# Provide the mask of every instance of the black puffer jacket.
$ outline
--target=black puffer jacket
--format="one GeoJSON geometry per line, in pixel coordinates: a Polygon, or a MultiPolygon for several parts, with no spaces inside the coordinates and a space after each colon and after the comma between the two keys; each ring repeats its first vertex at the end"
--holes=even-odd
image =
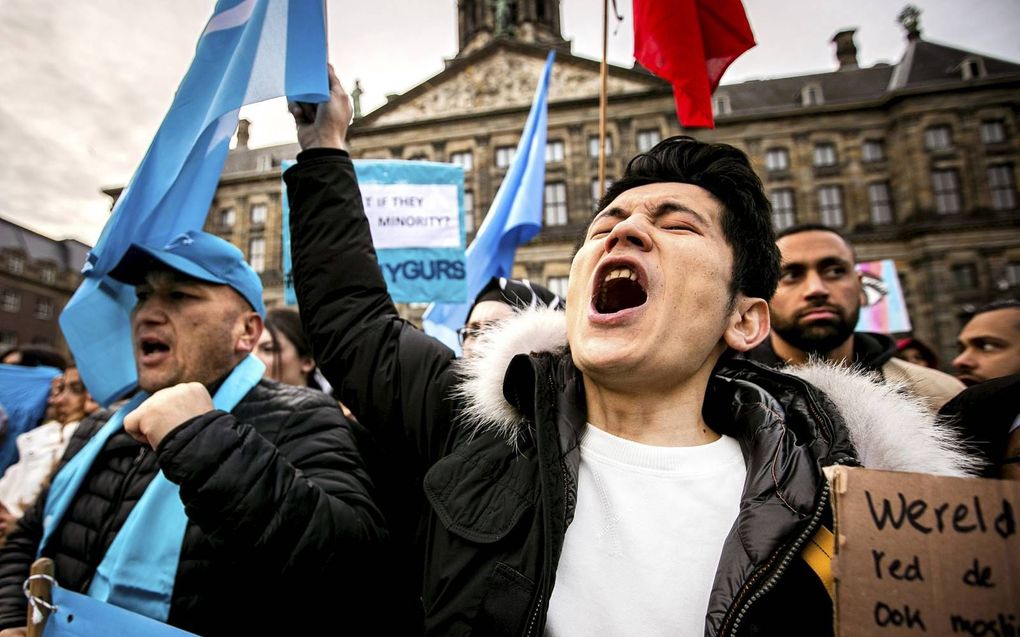
{"type": "MultiPolygon", "coordinates": [[[[133,440],[125,431],[117,432],[107,442],[43,554],[54,559],[58,583],[71,590],[85,591],[102,557],[158,469],[178,485],[188,518],[168,623],[201,635],[298,634],[301,626],[321,626],[327,615],[339,634],[368,634],[380,622],[381,589],[385,531],[382,519],[370,496],[370,482],[354,443],[353,434],[333,400],[318,392],[262,379],[229,414],[218,410],[192,419],[168,433],[156,451],[133,440]]],[[[21,587],[41,540],[44,496],[29,510],[0,553],[0,628],[25,625],[25,600],[21,587]]],[[[64,457],[65,463],[105,422],[95,421],[77,431],[64,457]]]]}
{"type": "MultiPolygon", "coordinates": [[[[520,636],[542,634],[561,550],[576,500],[579,456],[576,436],[586,422],[583,383],[565,348],[565,337],[545,338],[546,325],[563,332],[562,316],[523,315],[505,323],[492,339],[506,355],[487,354],[476,367],[489,370],[488,380],[458,371],[451,351],[398,317],[377,264],[352,164],[343,151],[315,150],[299,155],[299,163],[285,173],[290,201],[296,288],[306,329],[325,374],[352,410],[374,427],[379,440],[409,461],[395,468],[422,486],[428,500],[423,512],[423,597],[428,635],[520,636]],[[523,338],[514,346],[511,331],[523,338]]],[[[833,463],[857,464],[856,452],[842,418],[825,397],[802,379],[737,360],[710,381],[704,416],[716,431],[736,437],[744,451],[748,475],[738,517],[725,542],[705,622],[705,635],[823,635],[832,633],[832,606],[820,582],[799,557],[800,550],[828,516],[828,487],[820,468],[833,463]]],[[[416,507],[420,501],[417,493],[406,493],[407,506],[416,507]]]]}

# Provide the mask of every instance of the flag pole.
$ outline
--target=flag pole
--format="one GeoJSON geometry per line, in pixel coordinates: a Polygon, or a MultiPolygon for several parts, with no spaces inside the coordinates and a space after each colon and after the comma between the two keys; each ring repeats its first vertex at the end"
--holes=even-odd
{"type": "Polygon", "coordinates": [[[602,44],[602,54],[600,70],[599,128],[599,155],[598,166],[599,198],[603,196],[605,192],[606,174],[606,129],[608,65],[607,61],[608,41],[608,22],[609,0],[604,0],[602,44]]]}

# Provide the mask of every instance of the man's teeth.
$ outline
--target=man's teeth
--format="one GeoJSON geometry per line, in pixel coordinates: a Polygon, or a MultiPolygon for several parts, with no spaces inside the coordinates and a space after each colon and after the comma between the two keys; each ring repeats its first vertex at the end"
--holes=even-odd
{"type": "Polygon", "coordinates": [[[609,281],[618,278],[628,278],[633,281],[637,282],[637,274],[629,268],[625,267],[621,267],[610,271],[605,277],[604,281],[609,281]]]}

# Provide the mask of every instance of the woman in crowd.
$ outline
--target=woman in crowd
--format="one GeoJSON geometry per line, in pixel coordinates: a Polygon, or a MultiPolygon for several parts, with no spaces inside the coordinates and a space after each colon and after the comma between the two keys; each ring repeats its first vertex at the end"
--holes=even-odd
{"type": "Polygon", "coordinates": [[[286,384],[309,387],[330,393],[331,388],[321,380],[316,373],[316,365],[309,342],[304,334],[298,312],[287,308],[276,308],[268,311],[265,321],[265,326],[256,349],[256,354],[266,365],[266,377],[286,384]]]}

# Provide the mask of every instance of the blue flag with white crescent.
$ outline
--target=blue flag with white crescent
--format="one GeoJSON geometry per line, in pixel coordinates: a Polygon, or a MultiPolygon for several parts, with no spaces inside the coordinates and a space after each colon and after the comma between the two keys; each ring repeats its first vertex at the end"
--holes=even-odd
{"type": "Polygon", "coordinates": [[[459,352],[456,331],[464,324],[473,299],[493,276],[510,278],[517,247],[533,238],[542,229],[548,90],[555,51],[550,51],[541,77],[538,83],[532,105],[513,160],[482,224],[467,251],[467,275],[468,303],[432,303],[423,316],[424,327],[427,333],[459,352]]]}
{"type": "Polygon", "coordinates": [[[108,404],[135,386],[137,379],[131,341],[129,313],[135,302],[133,289],[108,277],[132,242],[160,247],[182,232],[202,229],[224,165],[241,106],[285,95],[294,101],[323,102],[329,98],[326,53],[325,8],[323,0],[219,0],[198,42],[195,57],[147,153],[117,203],[82,272],[86,277],[60,316],[60,324],[87,388],[101,404],[108,404]]]}

